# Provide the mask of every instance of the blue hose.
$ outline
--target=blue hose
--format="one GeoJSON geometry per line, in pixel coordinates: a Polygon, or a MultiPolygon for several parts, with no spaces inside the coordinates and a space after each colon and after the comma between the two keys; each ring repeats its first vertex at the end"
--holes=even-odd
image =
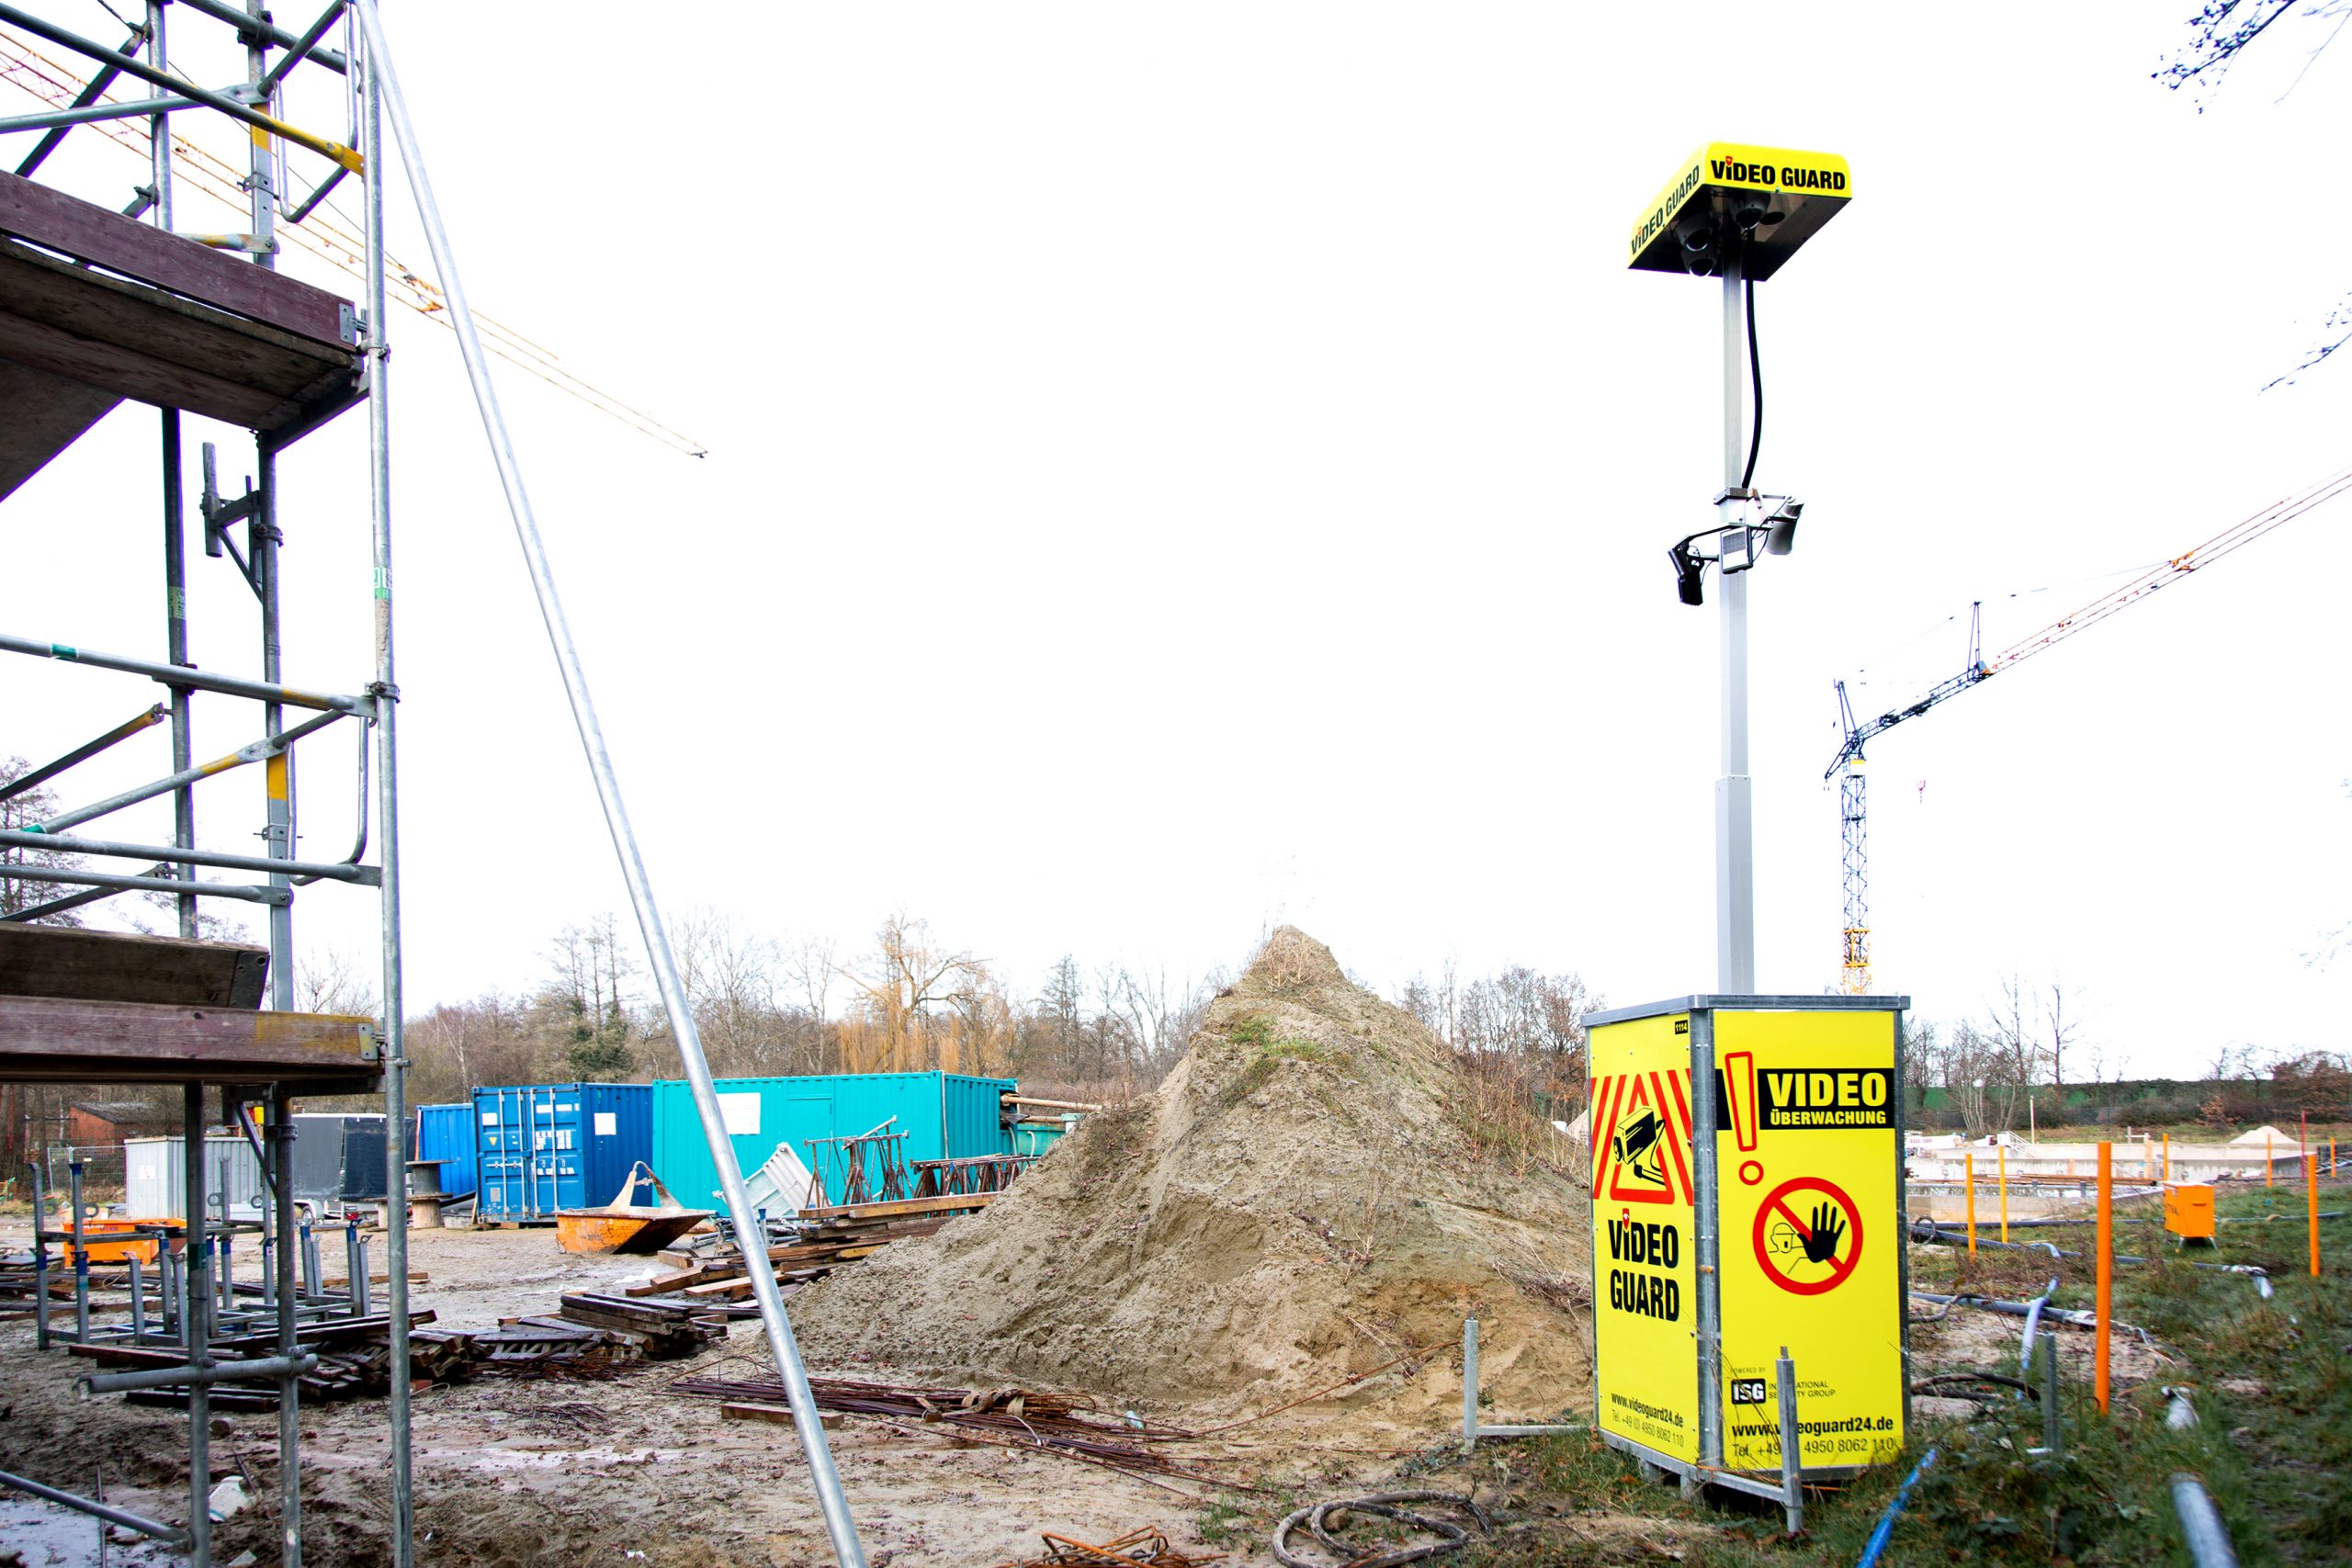
{"type": "Polygon", "coordinates": [[[2041,1313],[2057,1288],[2059,1280],[2054,1277],[2041,1295],[2029,1303],[2019,1357],[2020,1378],[2030,1376],[2030,1363],[2033,1343],[2041,1313]]]}
{"type": "Polygon", "coordinates": [[[1886,1547],[1898,1516],[1914,1486],[1937,1457],[1939,1450],[1930,1449],[1905,1480],[1875,1527],[1856,1568],[1872,1568],[1886,1547]]]}

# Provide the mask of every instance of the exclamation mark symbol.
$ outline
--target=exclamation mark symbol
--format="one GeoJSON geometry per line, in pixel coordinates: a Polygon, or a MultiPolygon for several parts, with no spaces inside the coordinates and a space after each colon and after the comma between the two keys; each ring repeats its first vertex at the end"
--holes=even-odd
{"type": "MultiPolygon", "coordinates": [[[[1724,1082],[1728,1113],[1738,1148],[1743,1154],[1752,1154],[1758,1149],[1758,1109],[1753,1054],[1746,1051],[1726,1054],[1724,1060],[1724,1082]]],[[[1752,1158],[1742,1161],[1738,1173],[1743,1183],[1754,1186],[1763,1179],[1761,1163],[1752,1158]]]]}

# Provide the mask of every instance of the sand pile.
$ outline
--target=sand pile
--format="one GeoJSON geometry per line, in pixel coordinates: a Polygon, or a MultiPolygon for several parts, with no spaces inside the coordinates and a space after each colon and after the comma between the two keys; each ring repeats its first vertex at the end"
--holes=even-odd
{"type": "Polygon", "coordinates": [[[866,1362],[969,1382],[1025,1382],[1091,1392],[1116,1404],[1194,1413],[1263,1410],[1422,1348],[1435,1349],[1343,1404],[1378,1425],[1423,1426],[1458,1415],[1461,1319],[1472,1312],[1482,1321],[1482,1387],[1493,1393],[1492,1420],[1541,1418],[1589,1397],[1587,1198],[1566,1176],[1540,1166],[1521,1172],[1477,1154],[1466,1083],[1447,1049],[1408,1014],[1348,982],[1328,948],[1285,927],[1210,1010],[1185,1058],[1156,1093],[1134,1105],[1093,1114],[988,1211],[953,1222],[931,1238],[899,1243],[794,1300],[793,1317],[813,1361],[836,1369],[866,1362]]]}

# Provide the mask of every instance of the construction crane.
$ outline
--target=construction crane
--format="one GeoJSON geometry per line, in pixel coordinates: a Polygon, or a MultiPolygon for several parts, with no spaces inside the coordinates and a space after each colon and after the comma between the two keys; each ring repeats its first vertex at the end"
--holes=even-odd
{"type": "Polygon", "coordinates": [[[2257,539],[2288,521],[2352,488],[2352,469],[2346,469],[2299,494],[2278,502],[2183,553],[2140,571],[2128,582],[1986,659],[1981,652],[1981,606],[1973,606],[1967,659],[1960,671],[1932,687],[1914,702],[1857,723],[1845,681],[1836,684],[1844,740],[1823,777],[1839,779],[1844,915],[1840,989],[1849,994],[1868,994],[1871,986],[1868,904],[1865,746],[1876,737],[2079,633],[2257,539]]]}
{"type": "MultiPolygon", "coordinates": [[[[563,365],[556,353],[478,311],[475,322],[491,352],[619,423],[691,457],[708,455],[699,442],[588,382],[563,365]]],[[[93,86],[82,84],[79,70],[35,49],[21,38],[0,33],[0,83],[17,88],[55,110],[75,113],[92,107],[119,107],[123,96],[102,85],[115,76],[110,67],[93,86]]],[[[365,246],[356,224],[326,199],[346,172],[339,166],[310,197],[287,211],[283,199],[277,242],[300,248],[356,279],[366,277],[365,246]]],[[[175,132],[170,135],[178,179],[237,210],[246,206],[252,178],[247,172],[175,132]]],[[[442,289],[388,254],[383,264],[388,299],[447,328],[453,326],[442,289]]],[[[102,118],[93,129],[119,149],[134,155],[143,169],[152,158],[152,132],[145,118],[102,118]]],[[[13,172],[28,178],[54,149],[63,127],[52,129],[13,172]]],[[[135,26],[126,50],[146,40],[147,28],[135,26]]],[[[225,244],[243,236],[198,236],[205,243],[225,244]]],[[[141,191],[142,201],[125,212],[135,217],[153,196],[141,191]]]]}

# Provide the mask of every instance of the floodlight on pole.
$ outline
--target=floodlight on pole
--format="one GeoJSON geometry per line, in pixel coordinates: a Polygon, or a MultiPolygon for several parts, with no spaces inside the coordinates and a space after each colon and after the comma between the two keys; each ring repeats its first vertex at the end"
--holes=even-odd
{"type": "Polygon", "coordinates": [[[1668,549],[1677,577],[1678,596],[1685,605],[1698,606],[1703,604],[1702,569],[1712,563],[1727,579],[1753,569],[1760,553],[1783,556],[1792,552],[1797,524],[1805,503],[1793,497],[1760,494],[1735,486],[1717,495],[1715,504],[1747,508],[1746,513],[1731,524],[1686,536],[1668,549]]]}
{"type": "Polygon", "coordinates": [[[1682,164],[1635,220],[1629,243],[1631,269],[1723,278],[1724,489],[1717,497],[1718,525],[1680,540],[1669,549],[1681,604],[1702,604],[1704,567],[1712,561],[1720,574],[1722,768],[1715,793],[1718,986],[1726,994],[1755,992],[1752,799],[1747,757],[1747,574],[1761,553],[1785,555],[1792,551],[1804,503],[1787,496],[1761,497],[1751,487],[1760,430],[1761,367],[1753,345],[1753,285],[1770,277],[1851,198],[1852,180],[1846,160],[1834,154],[1721,142],[1705,145],[1682,164]],[[1758,398],[1753,425],[1743,389],[1752,377],[1758,398]]]}

